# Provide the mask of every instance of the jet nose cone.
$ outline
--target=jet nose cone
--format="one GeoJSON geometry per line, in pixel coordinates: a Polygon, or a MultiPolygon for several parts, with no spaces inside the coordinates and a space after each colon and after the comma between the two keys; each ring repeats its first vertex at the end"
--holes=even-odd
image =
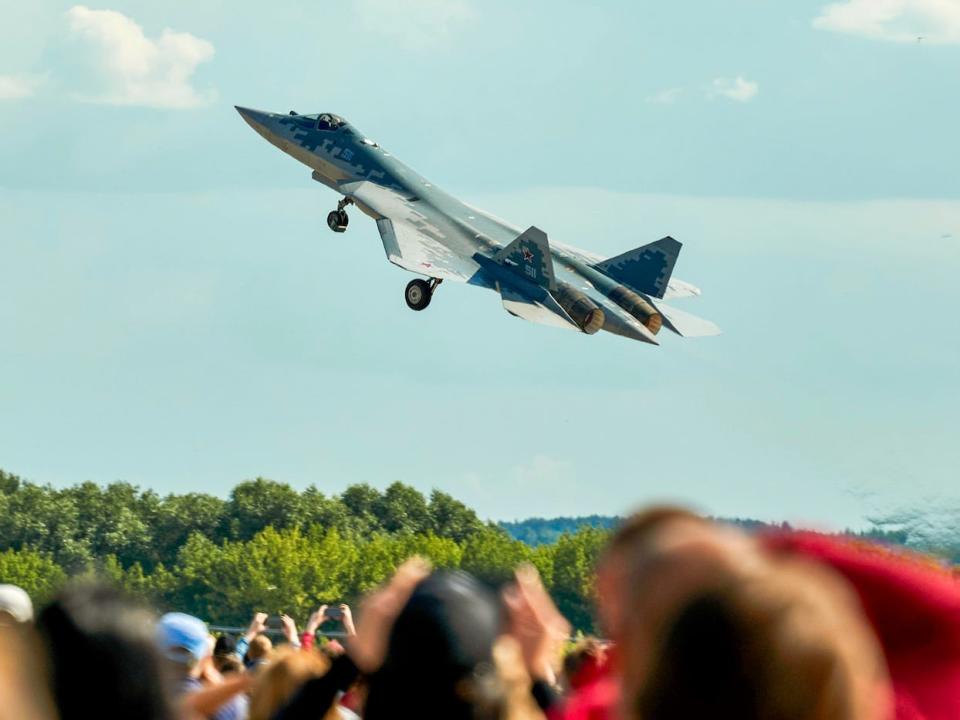
{"type": "Polygon", "coordinates": [[[241,106],[235,106],[235,108],[244,120],[255,129],[261,128],[265,125],[270,114],[268,113],[241,106]]]}

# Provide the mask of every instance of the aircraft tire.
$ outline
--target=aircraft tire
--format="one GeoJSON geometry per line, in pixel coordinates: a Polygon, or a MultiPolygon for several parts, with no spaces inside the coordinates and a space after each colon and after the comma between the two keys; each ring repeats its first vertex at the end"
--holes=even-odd
{"type": "Polygon", "coordinates": [[[328,226],[332,231],[340,233],[344,232],[346,228],[346,212],[333,210],[327,215],[327,222],[328,226]]]}
{"type": "Polygon", "coordinates": [[[419,278],[413,280],[406,286],[405,295],[405,299],[409,308],[415,311],[422,311],[429,305],[432,297],[432,292],[429,283],[419,278]]]}

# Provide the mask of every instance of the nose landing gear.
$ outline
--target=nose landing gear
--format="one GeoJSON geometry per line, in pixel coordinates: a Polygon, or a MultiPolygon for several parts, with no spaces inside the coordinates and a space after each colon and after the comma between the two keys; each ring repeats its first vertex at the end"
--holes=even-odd
{"type": "Polygon", "coordinates": [[[412,310],[421,311],[425,309],[430,303],[432,295],[436,288],[442,281],[441,279],[432,278],[428,281],[419,278],[410,281],[406,287],[405,294],[405,299],[407,304],[412,310]]]}
{"type": "Polygon", "coordinates": [[[329,213],[327,217],[327,222],[328,226],[332,231],[340,233],[345,232],[349,222],[349,218],[344,208],[348,205],[353,204],[352,198],[344,198],[338,202],[337,209],[329,213]]]}

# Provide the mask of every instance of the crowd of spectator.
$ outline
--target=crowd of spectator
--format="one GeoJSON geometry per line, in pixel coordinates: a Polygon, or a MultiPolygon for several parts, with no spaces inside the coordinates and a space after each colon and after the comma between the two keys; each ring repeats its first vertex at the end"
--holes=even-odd
{"type": "Polygon", "coordinates": [[[496,720],[686,720],[700,718],[763,720],[951,720],[960,719],[960,584],[950,572],[922,559],[858,541],[805,532],[750,535],[677,508],[654,508],[629,517],[615,532],[596,569],[595,611],[605,639],[575,637],[531,565],[517,567],[513,581],[495,589],[460,571],[434,571],[418,556],[405,561],[387,583],[364,598],[356,624],[349,606],[319,607],[299,630],[295,618],[255,612],[245,633],[213,635],[203,620],[180,612],[156,616],[108,586],[88,582],[69,585],[36,615],[27,594],[13,585],[0,585],[0,720],[131,718],[146,720],[269,720],[419,718],[496,720]],[[342,641],[323,635],[322,626],[335,626],[342,641]],[[276,620],[280,638],[275,644],[267,632],[276,620]]]}

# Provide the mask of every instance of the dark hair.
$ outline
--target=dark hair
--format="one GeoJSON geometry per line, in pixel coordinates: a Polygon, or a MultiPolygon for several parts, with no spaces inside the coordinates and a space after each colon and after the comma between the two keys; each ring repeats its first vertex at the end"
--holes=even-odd
{"type": "Polygon", "coordinates": [[[213,654],[216,657],[231,655],[236,654],[237,650],[237,645],[236,640],[233,636],[224,634],[216,638],[213,654]]]}
{"type": "Polygon", "coordinates": [[[371,720],[415,714],[425,717],[441,717],[451,720],[475,717],[490,695],[489,678],[494,675],[492,651],[494,643],[502,628],[503,616],[499,601],[494,593],[469,574],[458,571],[437,571],[421,582],[395,622],[389,641],[386,659],[381,669],[371,677],[364,717],[371,720]],[[429,689],[424,692],[425,682],[429,683],[429,689]]]}
{"type": "Polygon", "coordinates": [[[729,605],[718,595],[711,593],[694,599],[681,610],[667,632],[660,650],[659,660],[654,663],[643,692],[637,700],[637,717],[653,720],[676,720],[705,717],[750,720],[757,717],[755,682],[748,670],[744,650],[745,644],[742,632],[729,605]]]}
{"type": "Polygon", "coordinates": [[[68,587],[39,614],[36,626],[46,652],[50,685],[60,720],[82,720],[86,718],[137,718],[143,720],[173,720],[174,716],[164,662],[157,649],[154,620],[151,614],[114,589],[100,584],[84,583],[68,587]]]}

